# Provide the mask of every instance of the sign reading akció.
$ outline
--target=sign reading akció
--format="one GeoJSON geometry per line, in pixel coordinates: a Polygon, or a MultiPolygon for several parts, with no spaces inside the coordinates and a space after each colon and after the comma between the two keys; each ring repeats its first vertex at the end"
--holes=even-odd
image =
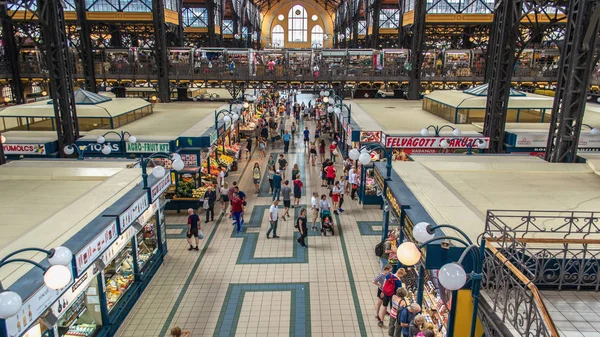
{"type": "Polygon", "coordinates": [[[170,147],[169,143],[149,143],[137,142],[135,143],[127,143],[126,152],[131,153],[144,153],[165,152],[170,152],[170,147]]]}
{"type": "MultiPolygon", "coordinates": [[[[388,136],[385,140],[385,147],[388,148],[441,148],[441,142],[445,139],[448,143],[448,148],[454,149],[465,148],[469,148],[474,141],[480,140],[485,141],[485,148],[489,148],[489,137],[463,137],[459,138],[437,137],[400,137],[388,136]]],[[[478,144],[474,144],[472,148],[481,148],[478,144]]]]}

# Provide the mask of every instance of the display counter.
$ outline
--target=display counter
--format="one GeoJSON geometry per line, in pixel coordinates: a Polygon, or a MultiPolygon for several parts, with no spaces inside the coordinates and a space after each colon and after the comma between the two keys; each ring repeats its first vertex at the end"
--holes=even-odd
{"type": "MultiPolygon", "coordinates": [[[[424,275],[424,288],[421,314],[425,317],[426,321],[435,325],[437,333],[435,337],[446,337],[449,314],[452,300],[452,293],[448,292],[447,298],[444,299],[440,296],[441,290],[436,287],[432,275],[436,271],[427,271],[424,275]]],[[[409,294],[407,302],[417,302],[418,274],[415,268],[406,268],[407,273],[402,280],[409,294]]]]}

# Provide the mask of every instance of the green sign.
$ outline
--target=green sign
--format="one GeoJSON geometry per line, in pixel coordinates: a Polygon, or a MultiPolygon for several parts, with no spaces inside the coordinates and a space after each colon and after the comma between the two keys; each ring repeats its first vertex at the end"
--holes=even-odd
{"type": "Polygon", "coordinates": [[[166,152],[170,152],[170,147],[169,143],[147,143],[141,142],[131,143],[127,142],[126,152],[131,153],[143,153],[166,152]]]}

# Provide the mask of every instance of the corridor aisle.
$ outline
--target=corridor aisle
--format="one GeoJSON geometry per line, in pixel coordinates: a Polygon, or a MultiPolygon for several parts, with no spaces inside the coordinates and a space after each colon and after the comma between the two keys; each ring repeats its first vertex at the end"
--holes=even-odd
{"type": "MultiPolygon", "coordinates": [[[[363,209],[361,205],[347,197],[344,206],[345,212],[336,217],[336,235],[323,237],[317,232],[310,232],[307,241],[309,248],[302,248],[295,240],[298,234],[291,217],[286,222],[280,218],[278,232],[280,239],[267,239],[268,214],[272,199],[266,177],[267,159],[259,159],[256,150],[250,160],[240,159],[238,172],[231,172],[227,180],[230,186],[233,181],[240,181],[240,188],[248,194],[248,200],[243,231],[237,235],[228,216],[219,216],[217,221],[206,224],[202,220],[202,228],[206,236],[201,242],[200,251],[188,251],[185,236],[186,215],[167,214],[168,253],[163,264],[118,332],[119,337],[138,337],[168,336],[171,328],[177,325],[192,336],[387,336],[387,328],[379,328],[374,317],[376,287],[370,282],[380,270],[380,264],[374,253],[374,247],[380,239],[381,209],[363,209]],[[257,161],[260,165],[263,177],[260,194],[253,194],[252,167],[257,161]],[[358,226],[369,227],[371,231],[360,231],[358,226]]],[[[315,167],[306,162],[307,152],[299,136],[286,156],[288,162],[287,179],[295,162],[299,164],[301,178],[305,185],[301,205],[309,205],[313,190],[326,195],[328,190],[320,187],[319,161],[315,167]]],[[[267,155],[283,153],[282,143],[273,149],[269,146],[267,155]]],[[[315,123],[311,121],[305,123],[310,129],[313,138],[315,123]]],[[[288,131],[292,123],[289,119],[286,124],[288,131]]],[[[342,171],[339,159],[337,170],[342,171]]],[[[283,213],[282,202],[278,212],[283,213]]]]}

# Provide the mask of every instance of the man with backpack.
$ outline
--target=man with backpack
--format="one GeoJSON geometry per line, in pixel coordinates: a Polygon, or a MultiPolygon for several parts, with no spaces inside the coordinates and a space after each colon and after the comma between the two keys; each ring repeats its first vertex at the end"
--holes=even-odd
{"type": "Polygon", "coordinates": [[[400,323],[401,328],[403,337],[409,337],[409,328],[410,324],[416,315],[421,312],[421,306],[417,303],[413,303],[409,306],[404,308],[398,315],[398,323],[400,323]]]}
{"type": "MultiPolygon", "coordinates": [[[[379,319],[378,325],[381,327],[383,326],[383,319],[385,316],[388,307],[393,297],[396,293],[397,289],[402,288],[402,283],[398,275],[390,272],[386,275],[381,294],[380,295],[382,302],[383,306],[380,307],[378,315],[379,319]]],[[[387,266],[392,266],[388,264],[387,266]]]]}

